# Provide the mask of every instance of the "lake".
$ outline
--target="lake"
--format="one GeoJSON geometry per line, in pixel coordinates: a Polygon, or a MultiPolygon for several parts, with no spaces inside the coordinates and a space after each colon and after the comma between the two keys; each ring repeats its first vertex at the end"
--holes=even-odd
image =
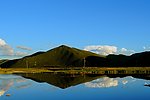
{"type": "Polygon", "coordinates": [[[148,84],[150,84],[150,76],[148,75],[97,75],[93,75],[67,74],[60,74],[48,73],[44,73],[42,74],[28,74],[8,75],[0,75],[0,100],[116,100],[135,100],[133,99],[140,100],[149,100],[150,96],[150,87],[146,86],[143,85],[148,84]]]}

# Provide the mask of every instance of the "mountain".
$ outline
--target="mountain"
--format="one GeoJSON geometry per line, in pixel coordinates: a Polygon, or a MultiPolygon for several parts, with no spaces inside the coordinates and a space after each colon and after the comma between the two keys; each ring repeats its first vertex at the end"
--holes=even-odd
{"type": "Polygon", "coordinates": [[[8,61],[8,59],[3,59],[5,60],[0,60],[0,64],[2,64],[8,61]]]}
{"type": "Polygon", "coordinates": [[[46,52],[38,52],[32,55],[24,57],[20,59],[10,60],[0,65],[3,68],[24,68],[28,67],[33,68],[50,67],[80,67],[84,66],[84,59],[89,56],[102,57],[103,59],[103,57],[97,54],[90,52],[73,48],[63,45],[58,47],[57,47],[46,52]]]}
{"type": "Polygon", "coordinates": [[[145,51],[147,52],[136,53],[130,56],[123,55],[119,54],[121,55],[117,55],[111,54],[105,57],[91,56],[86,57],[86,66],[89,67],[95,66],[96,67],[150,67],[150,51],[145,51]]]}
{"type": "Polygon", "coordinates": [[[58,47],[57,47],[46,52],[38,52],[34,54],[24,57],[20,59],[8,60],[1,60],[0,63],[0,67],[3,68],[42,68],[47,67],[45,68],[52,67],[63,67],[61,68],[70,67],[84,67],[82,66],[89,67],[150,67],[150,51],[143,52],[134,54],[130,56],[120,55],[114,55],[112,54],[107,56],[103,56],[87,51],[82,50],[75,48],[70,47],[63,45],[58,47]]]}
{"type": "Polygon", "coordinates": [[[95,67],[93,66],[98,67],[150,67],[150,51],[145,51],[147,52],[136,53],[130,56],[122,55],[123,54],[117,55],[111,54],[107,56],[103,57],[93,56],[89,56],[85,58],[86,62],[85,66],[88,67],[95,67]]]}
{"type": "Polygon", "coordinates": [[[140,67],[140,66],[145,67],[150,67],[150,51],[145,51],[147,52],[138,53],[131,55],[128,60],[127,65],[127,66],[131,66],[140,67]]]}
{"type": "Polygon", "coordinates": [[[109,64],[108,63],[109,66],[107,67],[150,67],[150,51],[145,51],[147,52],[136,53],[130,56],[120,55],[108,55],[106,58],[109,64]]]}
{"type": "Polygon", "coordinates": [[[127,63],[130,57],[125,55],[119,54],[121,55],[117,55],[111,54],[106,57],[108,64],[109,67],[122,67],[127,66],[127,63]]]}
{"type": "Polygon", "coordinates": [[[86,60],[85,65],[87,67],[105,67],[109,66],[109,62],[107,58],[106,60],[106,57],[90,56],[89,56],[84,59],[86,60]]]}

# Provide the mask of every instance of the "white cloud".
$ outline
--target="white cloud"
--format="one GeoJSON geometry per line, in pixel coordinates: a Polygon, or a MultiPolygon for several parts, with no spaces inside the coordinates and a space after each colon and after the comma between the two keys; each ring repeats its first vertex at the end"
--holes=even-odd
{"type": "Polygon", "coordinates": [[[18,49],[26,50],[31,51],[33,49],[28,47],[22,46],[17,46],[18,49]]]}
{"type": "Polygon", "coordinates": [[[3,39],[0,39],[0,55],[12,56],[14,53],[14,52],[13,48],[6,43],[3,39]]]}
{"type": "Polygon", "coordinates": [[[90,46],[86,46],[84,49],[84,50],[89,51],[91,51],[102,55],[106,55],[113,54],[117,52],[117,47],[115,46],[103,45],[105,46],[99,45],[92,45],[90,46]]]}
{"type": "Polygon", "coordinates": [[[150,49],[150,47],[147,47],[145,46],[143,47],[144,51],[149,51],[150,49]]]}
{"type": "Polygon", "coordinates": [[[129,50],[125,48],[121,48],[121,50],[118,50],[118,54],[131,55],[135,53],[135,51],[133,50],[129,50]]]}
{"type": "Polygon", "coordinates": [[[17,56],[27,56],[29,54],[27,52],[23,52],[17,51],[17,53],[16,51],[14,55],[17,56]]]}
{"type": "Polygon", "coordinates": [[[118,80],[112,79],[114,78],[105,77],[103,78],[102,78],[95,80],[91,82],[84,83],[86,87],[94,88],[98,88],[107,87],[108,88],[109,87],[113,87],[118,86],[118,80]]]}
{"type": "Polygon", "coordinates": [[[126,48],[122,48],[121,51],[122,52],[126,52],[128,50],[126,48]]]}
{"type": "Polygon", "coordinates": [[[117,49],[119,48],[115,46],[103,45],[89,45],[91,46],[86,46],[84,49],[84,50],[89,51],[102,55],[116,54],[118,54],[131,55],[135,53],[135,51],[134,50],[130,50],[125,48],[117,49]]]}
{"type": "Polygon", "coordinates": [[[0,39],[0,46],[2,46],[6,45],[6,42],[4,40],[0,39]]]}
{"type": "MultiPolygon", "coordinates": [[[[28,53],[26,52],[14,51],[14,49],[9,45],[4,41],[6,40],[0,39],[0,56],[9,56],[14,57],[12,56],[16,57],[15,56],[19,57],[28,55],[28,53]]],[[[16,47],[24,50],[32,50],[32,49],[27,47],[21,46],[16,47]]]]}

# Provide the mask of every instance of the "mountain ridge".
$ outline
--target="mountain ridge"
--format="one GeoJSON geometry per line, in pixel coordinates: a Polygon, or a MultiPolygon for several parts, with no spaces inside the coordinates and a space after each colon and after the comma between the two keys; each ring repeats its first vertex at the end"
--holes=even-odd
{"type": "Polygon", "coordinates": [[[63,45],[60,46],[44,52],[40,51],[28,56],[26,56],[20,59],[9,60],[4,62],[2,61],[1,60],[0,67],[3,68],[36,68],[59,67],[63,68],[70,67],[150,67],[150,51],[143,52],[139,53],[136,53],[130,56],[122,55],[117,55],[111,54],[107,56],[104,56],[93,53],[88,51],[82,50],[76,48],[70,47],[63,45]]]}
{"type": "Polygon", "coordinates": [[[28,56],[26,56],[20,59],[12,60],[9,61],[5,63],[0,65],[3,68],[10,68],[8,67],[17,68],[15,67],[20,68],[24,67],[22,68],[28,67],[32,68],[35,67],[33,68],[46,67],[69,67],[67,66],[72,67],[76,66],[80,67],[83,66],[83,59],[87,57],[88,56],[96,56],[100,57],[100,55],[90,52],[74,48],[63,45],[62,45],[58,47],[57,47],[47,51],[48,52],[38,52],[28,56]],[[14,61],[14,64],[11,63],[14,61]]]}

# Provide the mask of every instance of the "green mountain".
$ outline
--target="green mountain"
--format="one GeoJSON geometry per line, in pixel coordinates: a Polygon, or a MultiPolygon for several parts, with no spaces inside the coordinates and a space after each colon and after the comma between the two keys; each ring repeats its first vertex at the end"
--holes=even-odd
{"type": "Polygon", "coordinates": [[[75,48],[73,48],[63,45],[61,46],[60,46],[56,48],[50,50],[46,52],[38,52],[32,55],[24,57],[20,59],[10,60],[0,65],[3,68],[24,68],[28,67],[33,68],[50,67],[80,67],[84,66],[84,59],[89,56],[101,57],[100,55],[86,51],[77,49],[75,48]]]}
{"type": "Polygon", "coordinates": [[[54,67],[63,67],[61,68],[70,67],[84,67],[82,66],[89,67],[150,67],[150,51],[139,53],[134,54],[130,56],[120,55],[113,55],[103,56],[90,52],[70,47],[63,45],[58,47],[57,47],[46,52],[38,52],[32,55],[27,56],[20,59],[8,60],[1,60],[0,63],[0,67],[3,68],[35,68],[54,67]]]}
{"type": "Polygon", "coordinates": [[[5,60],[0,60],[0,65],[8,61],[7,59],[3,59],[5,60]]]}

